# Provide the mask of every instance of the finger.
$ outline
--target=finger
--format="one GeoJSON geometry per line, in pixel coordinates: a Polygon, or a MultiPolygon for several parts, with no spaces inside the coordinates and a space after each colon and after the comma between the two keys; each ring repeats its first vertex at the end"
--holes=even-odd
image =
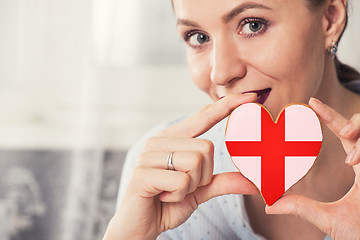
{"type": "MultiPolygon", "coordinates": [[[[202,154],[198,152],[173,152],[172,157],[172,162],[176,172],[177,171],[184,172],[190,176],[190,181],[187,193],[193,192],[198,188],[200,181],[202,172],[202,168],[203,158],[202,154]]],[[[139,167],[150,168],[154,168],[166,170],[168,161],[169,153],[167,152],[143,152],[140,156],[137,165],[139,167]]],[[[212,171],[210,174],[212,175],[212,171]]]]}
{"type": "Polygon", "coordinates": [[[131,191],[143,198],[151,198],[163,192],[168,192],[171,193],[165,196],[167,197],[159,200],[169,202],[179,202],[183,200],[187,193],[190,182],[190,176],[184,172],[176,171],[170,171],[166,170],[137,167],[134,171],[132,178],[131,183],[128,188],[128,191],[131,191]]]}
{"type": "Polygon", "coordinates": [[[247,93],[245,94],[230,94],[212,104],[208,105],[195,114],[178,124],[164,130],[160,132],[159,136],[168,137],[189,137],[193,138],[198,136],[204,133],[220,121],[230,114],[233,109],[242,104],[255,101],[257,97],[257,93],[247,93]]]}
{"type": "Polygon", "coordinates": [[[344,138],[351,139],[353,139],[359,136],[360,130],[360,114],[355,114],[349,121],[347,125],[342,129],[341,130],[339,134],[344,138]]]}
{"type": "Polygon", "coordinates": [[[345,162],[350,165],[353,166],[354,166],[360,163],[360,138],[359,138],[356,143],[354,147],[348,155],[345,162]]]}
{"type": "Polygon", "coordinates": [[[345,118],[340,114],[330,107],[323,103],[319,100],[314,98],[310,98],[309,104],[312,108],[319,116],[320,118],[333,133],[338,137],[339,137],[343,145],[344,149],[347,153],[349,153],[353,147],[354,144],[351,140],[345,139],[340,135],[340,131],[348,124],[348,120],[345,118]]]}
{"type": "MultiPolygon", "coordinates": [[[[182,138],[152,137],[154,138],[149,139],[144,147],[144,151],[160,151],[169,153],[172,152],[184,151],[191,152],[198,152],[203,155],[203,159],[201,173],[201,177],[199,185],[202,186],[209,184],[211,180],[213,173],[213,165],[214,147],[213,143],[209,140],[204,139],[182,138]]],[[[176,162],[181,161],[182,158],[177,158],[176,162]]],[[[160,158],[159,162],[160,161],[164,161],[164,158],[160,158]]],[[[164,164],[162,162],[158,164],[164,164]]]]}
{"type": "Polygon", "coordinates": [[[209,185],[201,187],[194,192],[194,195],[198,204],[200,204],[208,200],[217,196],[231,194],[258,194],[259,192],[255,185],[250,181],[244,177],[241,173],[237,172],[229,172],[225,173],[218,174],[213,176],[212,180],[209,185]]]}
{"type": "Polygon", "coordinates": [[[355,182],[356,184],[360,184],[360,139],[358,139],[354,147],[348,155],[345,162],[351,166],[353,166],[353,169],[355,173],[355,182]]]}
{"type": "Polygon", "coordinates": [[[354,181],[358,187],[360,184],[360,164],[356,164],[358,165],[354,165],[353,167],[355,174],[355,179],[354,181]]]}
{"type": "Polygon", "coordinates": [[[311,98],[309,102],[309,104],[315,112],[319,115],[320,119],[324,122],[333,133],[339,137],[341,137],[339,134],[342,128],[346,127],[345,126],[348,122],[349,121],[333,109],[319,100],[315,98],[311,98]]]}
{"type": "Polygon", "coordinates": [[[285,195],[276,202],[271,206],[266,206],[265,210],[267,214],[290,214],[298,216],[307,221],[311,223],[324,232],[330,235],[332,217],[331,216],[331,204],[327,203],[322,203],[308,198],[303,196],[297,195],[285,195]]]}

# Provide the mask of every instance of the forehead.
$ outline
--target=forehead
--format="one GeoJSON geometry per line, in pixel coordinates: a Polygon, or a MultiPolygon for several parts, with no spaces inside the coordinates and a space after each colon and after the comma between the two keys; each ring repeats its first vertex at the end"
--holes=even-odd
{"type": "Polygon", "coordinates": [[[305,0],[172,0],[175,13],[178,18],[183,18],[195,15],[202,16],[204,15],[213,16],[222,12],[225,12],[240,6],[244,6],[244,10],[253,9],[261,9],[261,6],[277,11],[283,10],[292,11],[300,6],[298,5],[304,6],[305,0]]]}

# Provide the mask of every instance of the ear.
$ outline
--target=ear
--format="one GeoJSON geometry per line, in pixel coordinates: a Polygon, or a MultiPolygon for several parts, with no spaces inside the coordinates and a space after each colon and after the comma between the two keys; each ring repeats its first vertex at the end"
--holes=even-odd
{"type": "Polygon", "coordinates": [[[347,4],[347,0],[328,0],[324,7],[323,25],[325,33],[325,49],[326,49],[332,46],[332,42],[338,42],[339,39],[345,27],[347,13],[347,9],[346,4],[347,4]]]}

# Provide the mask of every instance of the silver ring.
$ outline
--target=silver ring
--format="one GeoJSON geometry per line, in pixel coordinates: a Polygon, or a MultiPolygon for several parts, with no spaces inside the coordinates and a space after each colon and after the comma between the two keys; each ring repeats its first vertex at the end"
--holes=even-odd
{"type": "Polygon", "coordinates": [[[168,156],[167,165],[167,170],[170,170],[175,171],[174,165],[173,164],[173,160],[172,155],[173,157],[173,152],[170,152],[168,156]]]}

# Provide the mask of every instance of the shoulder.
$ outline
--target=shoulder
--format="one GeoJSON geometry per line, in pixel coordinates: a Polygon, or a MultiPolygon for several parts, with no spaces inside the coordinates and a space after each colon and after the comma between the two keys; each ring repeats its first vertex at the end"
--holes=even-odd
{"type": "Polygon", "coordinates": [[[157,135],[158,135],[158,133],[164,129],[165,129],[180,122],[186,118],[186,116],[181,116],[183,117],[178,117],[169,121],[163,122],[155,126],[139,138],[139,139],[129,150],[126,157],[126,162],[132,161],[133,160],[137,158],[139,154],[142,150],[145,144],[148,139],[157,135]]]}

